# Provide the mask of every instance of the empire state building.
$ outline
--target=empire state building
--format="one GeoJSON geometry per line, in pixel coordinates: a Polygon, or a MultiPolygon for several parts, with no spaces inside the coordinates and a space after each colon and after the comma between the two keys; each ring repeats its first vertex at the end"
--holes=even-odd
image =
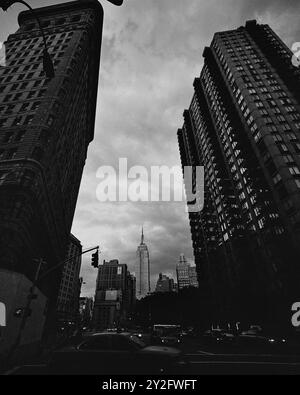
{"type": "Polygon", "coordinates": [[[150,285],[150,262],[149,251],[147,246],[144,242],[144,234],[142,228],[141,242],[137,250],[137,259],[136,282],[136,290],[137,298],[142,298],[146,296],[151,290],[150,285]]]}

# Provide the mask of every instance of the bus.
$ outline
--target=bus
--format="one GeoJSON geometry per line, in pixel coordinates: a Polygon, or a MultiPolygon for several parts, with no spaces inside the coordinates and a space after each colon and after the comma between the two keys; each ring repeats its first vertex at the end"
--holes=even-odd
{"type": "Polygon", "coordinates": [[[152,330],[152,336],[154,340],[158,343],[166,345],[179,345],[181,342],[181,335],[182,329],[180,325],[160,324],[154,324],[152,330]]]}

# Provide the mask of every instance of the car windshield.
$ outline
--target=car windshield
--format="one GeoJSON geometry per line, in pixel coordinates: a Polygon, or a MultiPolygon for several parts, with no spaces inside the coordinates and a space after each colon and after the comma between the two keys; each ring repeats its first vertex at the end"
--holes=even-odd
{"type": "Polygon", "coordinates": [[[130,338],[132,341],[133,342],[140,348],[145,348],[146,346],[146,344],[136,336],[135,335],[131,335],[130,338]]]}

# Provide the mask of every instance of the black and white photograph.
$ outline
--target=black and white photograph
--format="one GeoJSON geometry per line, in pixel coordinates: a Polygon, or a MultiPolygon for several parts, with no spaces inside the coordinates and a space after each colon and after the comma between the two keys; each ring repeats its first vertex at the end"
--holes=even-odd
{"type": "Polygon", "coordinates": [[[300,376],[300,1],[293,0],[0,0],[0,376],[47,376],[44,387],[53,380],[48,376],[70,377],[65,385],[93,385],[89,393],[154,391],[199,392],[203,376],[300,376]]]}

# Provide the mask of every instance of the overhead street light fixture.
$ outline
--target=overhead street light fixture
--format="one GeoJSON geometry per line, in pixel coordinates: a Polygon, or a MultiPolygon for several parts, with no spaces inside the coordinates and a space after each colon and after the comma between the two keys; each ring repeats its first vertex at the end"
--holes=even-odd
{"type": "Polygon", "coordinates": [[[106,0],[113,4],[117,6],[121,6],[123,4],[123,0],[106,0]]]}
{"type": "MultiPolygon", "coordinates": [[[[49,53],[47,43],[44,32],[41,26],[40,20],[37,14],[34,10],[29,4],[22,0],[0,0],[0,7],[3,11],[7,11],[7,9],[11,6],[16,3],[20,3],[26,6],[31,12],[37,21],[39,26],[40,31],[41,31],[44,43],[43,60],[43,66],[46,77],[50,79],[54,78],[55,75],[53,63],[49,53]]],[[[119,2],[118,0],[115,1],[119,2]]]]}

